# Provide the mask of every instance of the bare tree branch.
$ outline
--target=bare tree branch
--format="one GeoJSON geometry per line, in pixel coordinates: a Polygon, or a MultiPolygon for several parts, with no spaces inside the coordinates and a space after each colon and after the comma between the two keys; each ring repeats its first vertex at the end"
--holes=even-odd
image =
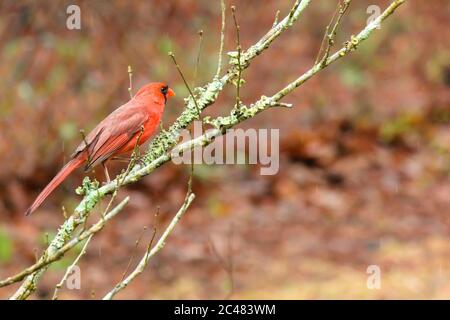
{"type": "Polygon", "coordinates": [[[130,275],[120,282],[109,292],[104,296],[103,300],[110,300],[120,291],[127,287],[129,283],[135,279],[138,275],[142,273],[147,265],[149,260],[161,250],[165,246],[166,241],[183,215],[187,210],[193,201],[196,196],[192,193],[188,193],[186,197],[182,206],[176,214],[158,241],[152,249],[147,251],[137,266],[130,274],[130,275]]]}

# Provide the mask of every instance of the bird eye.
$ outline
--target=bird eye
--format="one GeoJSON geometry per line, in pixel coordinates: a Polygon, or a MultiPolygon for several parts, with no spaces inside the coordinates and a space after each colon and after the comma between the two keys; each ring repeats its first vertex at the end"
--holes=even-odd
{"type": "Polygon", "coordinates": [[[161,93],[165,96],[168,92],[168,86],[166,85],[162,87],[160,91],[161,91],[161,93]]]}

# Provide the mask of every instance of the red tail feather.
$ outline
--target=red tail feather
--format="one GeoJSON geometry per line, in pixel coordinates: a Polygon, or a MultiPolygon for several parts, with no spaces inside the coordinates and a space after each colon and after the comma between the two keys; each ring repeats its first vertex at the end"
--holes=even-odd
{"type": "Polygon", "coordinates": [[[73,159],[64,166],[58,173],[42,191],[35,200],[34,202],[26,212],[26,216],[30,214],[36,210],[54,190],[57,187],[64,181],[66,177],[72,173],[72,172],[83,164],[85,160],[83,157],[78,157],[73,159]]]}

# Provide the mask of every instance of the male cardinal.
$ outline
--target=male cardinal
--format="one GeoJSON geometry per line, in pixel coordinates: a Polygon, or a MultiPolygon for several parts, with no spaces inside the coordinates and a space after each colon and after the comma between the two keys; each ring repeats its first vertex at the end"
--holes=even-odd
{"type": "Polygon", "coordinates": [[[103,165],[108,181],[109,177],[105,164],[107,160],[115,156],[132,151],[137,144],[141,145],[150,138],[155,131],[161,119],[167,99],[175,95],[174,91],[164,83],[149,83],[141,88],[132,99],[112,112],[89,133],[81,144],[77,147],[70,160],[49,183],[38,196],[25,214],[28,215],[35,211],[57,186],[63,182],[69,174],[79,167],[85,164],[85,169],[87,170],[99,164],[103,165]]]}

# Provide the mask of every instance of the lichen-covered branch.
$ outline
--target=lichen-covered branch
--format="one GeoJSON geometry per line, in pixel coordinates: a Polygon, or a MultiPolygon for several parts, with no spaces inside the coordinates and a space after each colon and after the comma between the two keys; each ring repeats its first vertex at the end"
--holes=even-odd
{"type": "Polygon", "coordinates": [[[8,285],[22,280],[27,277],[19,289],[10,299],[24,299],[35,290],[37,280],[52,262],[59,260],[64,254],[78,244],[101,230],[107,222],[119,213],[129,201],[129,197],[127,197],[122,201],[113,209],[105,215],[101,217],[101,219],[87,230],[83,231],[77,236],[69,240],[58,249],[53,246],[48,248],[45,255],[40,258],[38,262],[19,273],[4,280],[0,281],[0,287],[8,285]]]}
{"type": "MultiPolygon", "coordinates": [[[[130,176],[125,179],[125,184],[136,181],[141,177],[140,172],[144,169],[145,174],[148,174],[165,162],[170,160],[167,154],[169,150],[175,146],[178,142],[180,137],[180,131],[188,127],[198,116],[197,110],[203,111],[207,107],[215,102],[219,94],[227,83],[238,76],[239,70],[238,65],[235,59],[230,59],[230,67],[225,75],[221,78],[215,78],[205,86],[194,88],[193,93],[196,97],[194,100],[191,96],[185,100],[186,104],[185,108],[175,122],[171,125],[169,129],[163,131],[157,136],[152,141],[149,145],[145,160],[146,165],[142,168],[137,165],[130,176]]],[[[249,66],[250,61],[270,46],[271,43],[296,21],[307,6],[311,0],[305,0],[301,1],[296,1],[288,15],[265,35],[258,42],[242,53],[241,60],[241,66],[243,70],[249,66]]],[[[98,189],[88,191],[84,198],[76,208],[75,213],[82,216],[88,212],[107,194],[111,193],[114,189],[115,181],[112,182],[98,189]]]]}
{"type": "MultiPolygon", "coordinates": [[[[196,97],[196,100],[191,97],[185,99],[186,107],[182,113],[167,131],[163,131],[156,137],[152,141],[149,145],[146,157],[147,163],[152,162],[176,145],[180,137],[179,131],[188,127],[197,117],[197,107],[201,111],[215,102],[219,94],[223,89],[226,84],[231,82],[238,77],[239,71],[239,64],[237,58],[237,52],[231,52],[230,67],[225,75],[220,78],[216,77],[210,82],[204,86],[193,89],[193,93],[196,97]]],[[[253,45],[241,54],[241,71],[249,66],[251,61],[265,50],[269,48],[270,44],[294,23],[309,4],[311,0],[297,0],[286,17],[280,22],[269,30],[257,43],[253,45]]]]}

